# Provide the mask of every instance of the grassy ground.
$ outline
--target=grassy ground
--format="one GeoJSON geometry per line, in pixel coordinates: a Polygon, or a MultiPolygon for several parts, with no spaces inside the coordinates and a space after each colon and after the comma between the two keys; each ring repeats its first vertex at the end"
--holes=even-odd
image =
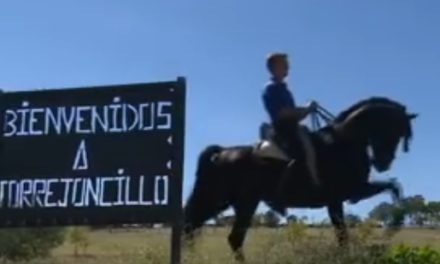
{"type": "MultiPolygon", "coordinates": [[[[168,263],[169,254],[170,236],[169,230],[161,229],[124,230],[120,229],[111,232],[107,230],[97,231],[89,233],[90,244],[84,254],[81,250],[82,256],[75,258],[73,254],[75,248],[68,242],[54,251],[50,259],[39,260],[32,263],[61,263],[66,264],[73,263],[96,264],[101,263],[120,264],[157,263],[168,263]]],[[[334,236],[332,229],[306,229],[307,238],[312,238],[313,242],[302,242],[301,248],[293,248],[285,228],[272,229],[264,228],[253,228],[248,235],[244,249],[249,263],[313,263],[313,261],[299,261],[298,256],[304,257],[310,255],[328,254],[334,247],[334,236]],[[291,258],[296,258],[297,262],[290,262],[291,258]],[[303,253],[298,254],[299,250],[303,253]]],[[[203,232],[198,238],[196,244],[183,250],[184,263],[198,264],[207,263],[211,264],[222,263],[234,263],[226,239],[229,228],[205,228],[203,232]]],[[[395,235],[392,239],[393,244],[402,242],[413,245],[431,245],[440,251],[440,230],[416,229],[404,229],[395,235]]],[[[381,230],[374,230],[376,239],[381,239],[381,230]]]]}

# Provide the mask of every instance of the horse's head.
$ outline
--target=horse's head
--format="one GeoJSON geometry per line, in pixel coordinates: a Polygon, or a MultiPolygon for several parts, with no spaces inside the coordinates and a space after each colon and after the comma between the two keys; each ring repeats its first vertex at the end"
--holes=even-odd
{"type": "Polygon", "coordinates": [[[347,110],[343,112],[336,118],[335,123],[344,134],[362,144],[367,148],[371,148],[372,154],[371,160],[373,165],[379,172],[383,172],[389,169],[394,159],[397,148],[401,140],[403,141],[403,148],[404,152],[409,151],[409,146],[412,135],[412,131],[411,120],[417,117],[417,114],[411,114],[406,112],[406,107],[396,102],[386,98],[374,97],[367,100],[364,100],[354,105],[347,110]]]}

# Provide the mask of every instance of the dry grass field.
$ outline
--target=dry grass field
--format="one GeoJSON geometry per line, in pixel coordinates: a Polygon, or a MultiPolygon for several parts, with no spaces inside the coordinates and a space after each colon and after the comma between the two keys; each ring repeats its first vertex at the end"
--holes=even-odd
{"type": "MultiPolygon", "coordinates": [[[[80,251],[80,256],[74,257],[74,246],[68,241],[54,251],[51,258],[31,261],[32,263],[65,264],[75,263],[94,264],[108,263],[112,264],[169,263],[169,257],[170,233],[168,229],[120,229],[112,231],[102,230],[88,233],[89,239],[89,245],[85,251],[80,251]]],[[[336,257],[337,251],[332,229],[313,229],[289,231],[285,227],[276,229],[264,228],[252,228],[246,240],[245,251],[247,258],[247,263],[337,263],[347,263],[354,264],[359,259],[359,263],[367,263],[368,256],[352,258],[345,256],[342,261],[340,257],[336,257]]],[[[182,250],[184,263],[205,264],[235,263],[232,257],[225,238],[228,234],[229,228],[205,228],[192,247],[186,247],[182,250]]],[[[404,243],[412,245],[431,245],[440,251],[440,230],[418,229],[404,229],[393,236],[388,242],[393,243],[404,243]]],[[[372,234],[368,234],[369,240],[382,241],[382,230],[374,230],[372,234]]],[[[352,255],[366,254],[361,246],[349,249],[352,255]]]]}

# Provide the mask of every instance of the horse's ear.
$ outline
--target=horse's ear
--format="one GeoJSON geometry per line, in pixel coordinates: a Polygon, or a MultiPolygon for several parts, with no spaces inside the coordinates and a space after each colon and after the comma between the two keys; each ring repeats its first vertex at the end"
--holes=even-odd
{"type": "Polygon", "coordinates": [[[407,115],[410,120],[417,118],[419,114],[417,113],[412,113],[407,115]]]}

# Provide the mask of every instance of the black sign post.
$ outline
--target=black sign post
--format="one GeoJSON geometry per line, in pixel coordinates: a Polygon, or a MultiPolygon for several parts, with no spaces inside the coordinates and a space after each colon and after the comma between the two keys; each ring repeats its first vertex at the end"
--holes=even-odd
{"type": "Polygon", "coordinates": [[[1,120],[3,127],[0,156],[0,227],[24,226],[85,225],[97,225],[131,223],[172,223],[172,263],[180,263],[180,246],[184,142],[185,106],[185,78],[172,82],[148,83],[79,88],[8,92],[3,93],[0,98],[1,120]]]}
{"type": "Polygon", "coordinates": [[[179,98],[181,99],[177,102],[176,109],[175,119],[180,129],[179,135],[173,145],[175,151],[173,171],[173,175],[179,175],[178,181],[173,181],[174,184],[172,188],[175,193],[171,198],[172,199],[171,203],[174,209],[173,210],[174,214],[171,238],[171,264],[180,264],[181,260],[181,238],[183,222],[182,201],[182,191],[184,155],[184,148],[185,106],[186,82],[184,78],[178,78],[177,83],[177,89],[180,93],[179,98]]]}

